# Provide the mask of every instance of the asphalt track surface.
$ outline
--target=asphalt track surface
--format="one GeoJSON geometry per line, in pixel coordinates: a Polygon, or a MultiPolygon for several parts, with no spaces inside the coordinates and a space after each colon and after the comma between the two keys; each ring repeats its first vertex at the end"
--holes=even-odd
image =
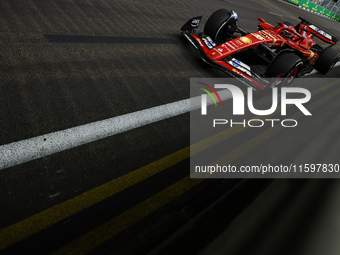
{"type": "MultiPolygon", "coordinates": [[[[179,29],[190,17],[203,15],[203,23],[212,12],[220,8],[235,9],[239,15],[239,26],[251,32],[257,30],[257,18],[260,16],[270,23],[287,20],[296,24],[298,15],[319,24],[336,36],[340,37],[340,24],[282,2],[266,0],[256,1],[226,1],[222,0],[204,1],[100,1],[11,1],[5,0],[0,2],[0,66],[1,70],[0,99],[0,146],[36,137],[42,137],[41,144],[50,142],[44,135],[187,99],[189,95],[189,79],[193,77],[220,77],[221,73],[198,63],[188,46],[179,34],[179,29]]],[[[67,149],[26,162],[15,164],[0,171],[0,248],[2,254],[142,254],[148,252],[187,222],[196,213],[200,211],[220,193],[226,192],[240,182],[239,180],[206,180],[189,178],[189,113],[184,113],[126,131],[92,140],[80,146],[72,145],[67,149]]],[[[333,121],[337,124],[340,70],[338,66],[327,75],[336,79],[321,85],[316,83],[308,89],[316,94],[309,106],[313,109],[313,119],[303,120],[296,131],[278,130],[276,134],[260,133],[256,134],[244,132],[241,136],[231,137],[231,144],[247,147],[235,160],[252,159],[254,163],[263,161],[263,156],[293,161],[310,142],[312,137],[322,132],[333,121]],[[259,136],[263,142],[257,144],[253,139],[259,136]],[[272,147],[279,148],[279,153],[274,153],[272,147]]],[[[335,148],[329,153],[323,150],[325,159],[338,149],[336,137],[325,148],[335,148]]],[[[138,117],[134,116],[126,124],[138,122],[138,117]]],[[[265,185],[267,181],[257,180],[258,185],[265,185]]],[[[308,77],[324,77],[317,73],[308,77]]],[[[27,152],[34,148],[26,147],[27,152]]]]}

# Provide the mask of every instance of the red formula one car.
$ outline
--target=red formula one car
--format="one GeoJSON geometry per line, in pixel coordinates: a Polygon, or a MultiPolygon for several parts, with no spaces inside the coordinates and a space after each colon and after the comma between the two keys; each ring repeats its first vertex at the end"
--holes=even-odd
{"type": "Polygon", "coordinates": [[[198,31],[202,16],[196,17],[191,19],[181,28],[181,32],[185,37],[197,50],[203,60],[207,63],[218,68],[232,77],[246,79],[240,79],[245,83],[258,91],[267,89],[272,86],[281,85],[288,85],[292,81],[294,77],[300,77],[312,71],[314,67],[319,73],[325,74],[332,69],[340,57],[340,54],[331,47],[337,43],[338,39],[329,33],[321,29],[316,25],[300,17],[301,22],[295,26],[288,22],[278,22],[277,26],[266,23],[264,19],[259,18],[259,31],[249,33],[238,27],[238,16],[236,12],[223,9],[219,9],[210,16],[207,21],[204,28],[204,32],[198,31]],[[325,48],[320,46],[316,41],[322,41],[330,45],[325,48]],[[275,78],[270,81],[264,78],[275,78]]]}

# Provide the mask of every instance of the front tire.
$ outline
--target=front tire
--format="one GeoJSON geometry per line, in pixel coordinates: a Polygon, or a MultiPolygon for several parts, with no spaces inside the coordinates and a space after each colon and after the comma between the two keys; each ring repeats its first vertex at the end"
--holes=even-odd
{"type": "Polygon", "coordinates": [[[204,33],[212,38],[217,44],[221,44],[225,42],[226,41],[231,39],[235,31],[235,29],[237,25],[237,19],[233,17],[233,13],[226,9],[220,9],[216,11],[208,18],[204,28],[204,33]]]}
{"type": "Polygon", "coordinates": [[[299,73],[303,65],[303,63],[300,57],[294,53],[292,52],[281,52],[280,54],[276,56],[272,62],[271,62],[266,71],[266,77],[269,77],[274,78],[279,76],[284,79],[284,85],[288,86],[299,73]]]}
{"type": "Polygon", "coordinates": [[[339,59],[340,58],[340,54],[335,51],[334,49],[330,48],[326,48],[320,55],[318,59],[316,61],[314,65],[314,68],[319,72],[322,74],[325,74],[329,72],[334,66],[339,59]]]}

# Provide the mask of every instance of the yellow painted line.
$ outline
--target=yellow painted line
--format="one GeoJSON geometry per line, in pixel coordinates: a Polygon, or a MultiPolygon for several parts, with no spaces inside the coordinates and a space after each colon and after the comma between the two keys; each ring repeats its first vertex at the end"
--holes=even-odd
{"type": "Polygon", "coordinates": [[[320,87],[320,88],[315,90],[311,92],[312,96],[317,94],[339,83],[340,83],[340,79],[336,79],[336,80],[324,86],[320,87]]]}
{"type": "MultiPolygon", "coordinates": [[[[101,201],[152,176],[157,173],[178,163],[190,157],[190,148],[191,150],[191,155],[198,153],[248,128],[236,126],[195,144],[190,147],[185,148],[156,161],[116,179],[97,187],[82,194],[27,218],[4,229],[0,230],[0,250],[10,246],[17,242],[41,231],[64,219],[69,217],[101,201]]],[[[319,93],[331,87],[340,82],[340,79],[337,80],[318,89],[312,92],[312,95],[319,93]]]]}
{"type": "MultiPolygon", "coordinates": [[[[53,253],[53,255],[76,254],[86,254],[108,241],[121,232],[141,220],[167,203],[178,197],[201,182],[203,179],[191,179],[188,177],[185,178],[163,190],[150,198],[135,206],[118,216],[80,237],[57,251],[53,253]]],[[[230,163],[248,152],[264,142],[284,128],[281,126],[277,125],[258,136],[229,153],[221,159],[226,159],[226,163],[230,163]]],[[[336,90],[309,106],[307,109],[311,111],[324,103],[333,97],[340,93],[340,89],[336,90]]],[[[298,119],[304,116],[306,116],[299,112],[289,117],[291,118],[298,119]]],[[[323,91],[325,89],[320,89],[319,92],[323,91]]]]}
{"type": "Polygon", "coordinates": [[[0,233],[0,250],[5,248],[46,228],[68,217],[93,205],[147,178],[188,158],[190,154],[190,148],[187,147],[168,156],[129,173],[125,175],[84,193],[78,196],[43,211],[26,219],[1,230],[0,233]]]}
{"type": "Polygon", "coordinates": [[[79,254],[85,254],[98,247],[124,230],[138,222],[169,202],[178,197],[195,186],[200,183],[203,179],[190,179],[188,175],[187,177],[172,185],[137,205],[133,207],[117,217],[89,232],[52,254],[55,255],[60,254],[64,255],[79,254]]]}

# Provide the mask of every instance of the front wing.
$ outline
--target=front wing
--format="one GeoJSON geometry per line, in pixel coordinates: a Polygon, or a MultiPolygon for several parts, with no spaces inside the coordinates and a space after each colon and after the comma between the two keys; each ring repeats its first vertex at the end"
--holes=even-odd
{"type": "MultiPolygon", "coordinates": [[[[202,17],[200,16],[191,19],[181,28],[181,32],[184,36],[197,51],[203,61],[227,74],[232,77],[238,79],[243,83],[257,91],[263,91],[268,89],[272,85],[266,80],[261,78],[257,73],[253,72],[249,66],[233,57],[234,53],[242,50],[251,48],[254,43],[257,46],[262,43],[262,39],[265,43],[265,37],[261,38],[258,43],[256,36],[260,38],[260,36],[255,33],[250,34],[252,39],[248,39],[244,35],[243,40],[252,40],[252,44],[243,43],[239,40],[227,42],[221,45],[216,45],[210,37],[198,32],[198,27],[202,17]],[[228,47],[230,50],[230,54],[226,53],[228,47]]],[[[270,42],[272,42],[272,38],[268,36],[270,42]]]]}

